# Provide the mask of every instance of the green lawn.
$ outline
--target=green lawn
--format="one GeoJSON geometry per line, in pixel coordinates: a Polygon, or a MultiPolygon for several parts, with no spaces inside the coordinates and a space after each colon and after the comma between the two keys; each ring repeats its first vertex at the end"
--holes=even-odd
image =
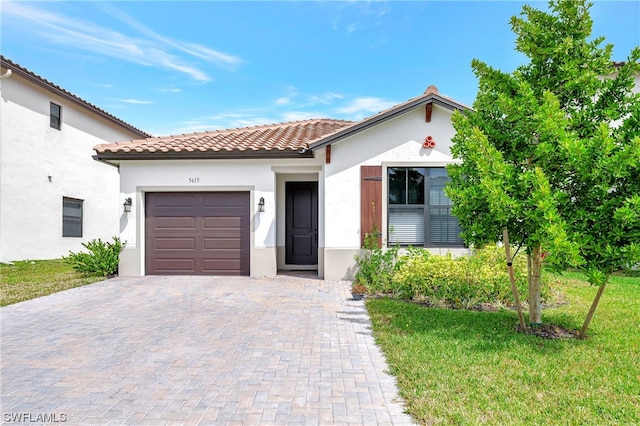
{"type": "Polygon", "coordinates": [[[12,265],[0,265],[0,307],[80,286],[103,280],[103,277],[87,277],[80,273],[75,272],[72,267],[61,259],[52,260],[20,261],[12,265]]]}
{"type": "MultiPolygon", "coordinates": [[[[387,299],[368,299],[367,306],[372,319],[375,339],[387,357],[391,373],[397,377],[400,393],[407,405],[408,412],[421,424],[550,424],[565,425],[582,424],[603,425],[640,424],[640,278],[617,276],[608,284],[585,340],[570,339],[550,340],[516,332],[517,316],[513,311],[484,312],[428,308],[414,304],[387,299]]],[[[563,275],[560,287],[568,303],[559,307],[543,310],[543,322],[558,324],[573,330],[579,329],[596,291],[578,273],[563,275]]]]}

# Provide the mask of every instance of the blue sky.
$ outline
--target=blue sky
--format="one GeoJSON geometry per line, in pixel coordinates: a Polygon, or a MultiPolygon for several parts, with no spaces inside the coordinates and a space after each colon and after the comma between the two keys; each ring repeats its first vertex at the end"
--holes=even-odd
{"type": "MultiPolygon", "coordinates": [[[[302,1],[287,2],[151,1],[90,2],[72,1],[33,2],[1,0],[1,51],[4,56],[137,127],[158,136],[322,117],[358,120],[423,93],[426,87],[434,83],[444,95],[471,106],[478,88],[469,64],[474,57],[508,72],[526,60],[514,50],[514,37],[509,24],[510,17],[520,13],[523,2],[510,1],[336,2],[302,1]]],[[[640,1],[596,1],[591,10],[595,35],[606,37],[606,42],[614,44],[614,60],[624,60],[633,46],[640,45],[640,1]]],[[[535,8],[546,9],[547,2],[529,1],[535,8]]]]}

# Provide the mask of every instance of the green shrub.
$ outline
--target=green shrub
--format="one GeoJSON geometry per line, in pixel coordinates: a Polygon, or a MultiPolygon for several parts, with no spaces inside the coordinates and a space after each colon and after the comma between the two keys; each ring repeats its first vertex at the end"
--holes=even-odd
{"type": "Polygon", "coordinates": [[[75,271],[94,276],[112,276],[118,273],[119,255],[126,245],[126,242],[121,242],[118,237],[113,237],[113,243],[108,242],[104,242],[100,239],[95,239],[82,244],[88,251],[88,253],[84,252],[75,253],[70,251],[68,256],[62,258],[72,266],[75,271]]]}
{"type": "Polygon", "coordinates": [[[382,249],[378,247],[377,239],[378,237],[376,233],[365,235],[364,249],[361,253],[355,256],[356,263],[358,268],[354,278],[355,282],[364,285],[370,293],[382,292],[387,293],[391,292],[391,288],[392,278],[397,268],[398,252],[399,248],[395,245],[386,249],[382,249]]]}
{"type": "MultiPolygon", "coordinates": [[[[397,270],[392,278],[391,288],[395,289],[396,295],[406,299],[422,300],[437,304],[444,304],[457,307],[468,308],[484,303],[513,305],[513,297],[509,277],[506,266],[504,249],[494,246],[488,246],[475,252],[471,255],[454,258],[449,254],[443,256],[429,254],[426,250],[420,249],[409,250],[407,255],[399,260],[397,270]]],[[[528,292],[526,257],[523,253],[513,259],[514,272],[516,283],[522,299],[526,299],[528,292]]],[[[543,280],[543,299],[548,295],[548,286],[543,280]]]]}

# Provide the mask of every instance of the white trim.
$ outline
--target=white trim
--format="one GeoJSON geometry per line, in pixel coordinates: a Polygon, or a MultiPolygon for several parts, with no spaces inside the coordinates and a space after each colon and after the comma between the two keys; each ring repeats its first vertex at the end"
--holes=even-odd
{"type": "Polygon", "coordinates": [[[323,170],[323,166],[301,166],[295,165],[297,166],[272,166],[271,171],[277,174],[301,174],[318,173],[323,170]]]}

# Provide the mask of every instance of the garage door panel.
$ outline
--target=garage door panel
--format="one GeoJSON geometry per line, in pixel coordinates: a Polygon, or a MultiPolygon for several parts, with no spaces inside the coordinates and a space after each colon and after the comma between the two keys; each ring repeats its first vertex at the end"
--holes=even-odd
{"type": "Polygon", "coordinates": [[[224,260],[208,259],[204,261],[204,271],[214,271],[226,274],[230,274],[232,271],[236,271],[241,268],[241,264],[240,260],[231,261],[229,260],[224,260]]]}
{"type": "Polygon", "coordinates": [[[156,274],[169,274],[167,275],[182,274],[184,275],[189,274],[196,274],[196,263],[193,258],[183,259],[174,259],[158,259],[154,260],[153,265],[156,274]]]}
{"type": "Polygon", "coordinates": [[[198,201],[198,197],[191,196],[192,193],[162,193],[162,196],[155,199],[155,206],[162,208],[189,208],[193,209],[197,205],[198,201]]]}
{"type": "Polygon", "coordinates": [[[196,222],[195,218],[191,217],[159,217],[155,219],[155,227],[159,229],[196,229],[196,222]]]}
{"type": "Polygon", "coordinates": [[[243,224],[243,217],[205,217],[204,220],[203,227],[206,229],[216,229],[220,228],[225,229],[241,229],[243,224]]]}
{"type": "Polygon", "coordinates": [[[195,236],[191,238],[155,238],[155,250],[195,250],[196,246],[195,236]]]}
{"type": "Polygon", "coordinates": [[[146,262],[147,274],[171,274],[248,275],[250,271],[249,247],[250,243],[250,229],[249,192],[208,192],[204,193],[146,193],[146,262]]]}
{"type": "Polygon", "coordinates": [[[208,193],[214,195],[203,197],[202,202],[203,207],[223,208],[234,207],[240,209],[244,209],[246,205],[246,199],[245,192],[220,192],[216,193],[208,193]]]}
{"type": "Polygon", "coordinates": [[[204,250],[213,249],[234,249],[241,250],[242,241],[237,238],[204,238],[204,250]]]}
{"type": "Polygon", "coordinates": [[[241,249],[214,249],[212,250],[204,250],[205,256],[204,255],[205,260],[236,260],[241,259],[241,249]]]}
{"type": "Polygon", "coordinates": [[[206,234],[205,238],[212,238],[217,239],[215,238],[226,239],[236,239],[241,241],[244,233],[239,229],[217,229],[209,229],[204,233],[206,234]]]}

